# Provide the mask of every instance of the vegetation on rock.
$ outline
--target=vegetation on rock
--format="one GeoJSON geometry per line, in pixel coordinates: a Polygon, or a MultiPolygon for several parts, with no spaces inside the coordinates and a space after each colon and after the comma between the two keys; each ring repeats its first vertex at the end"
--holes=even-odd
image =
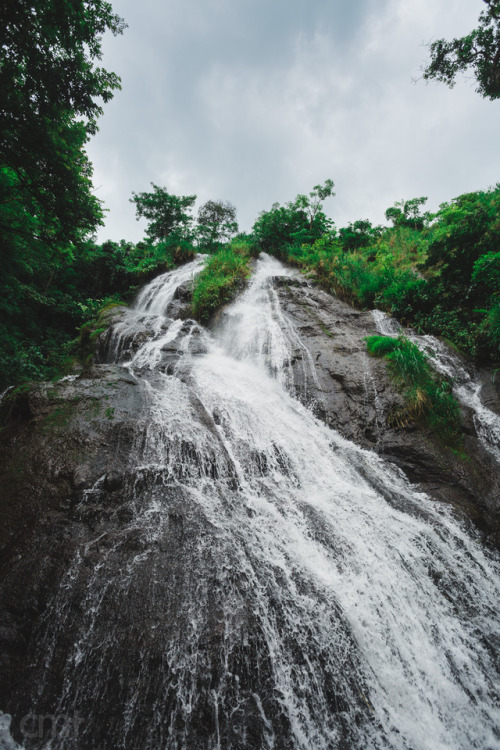
{"type": "Polygon", "coordinates": [[[247,240],[241,238],[233,241],[231,245],[220,250],[209,258],[203,270],[195,279],[192,300],[192,308],[193,316],[202,323],[206,323],[221,306],[233,300],[236,295],[243,287],[250,273],[250,263],[254,250],[252,244],[247,240]]]}
{"type": "MultiPolygon", "coordinates": [[[[379,307],[420,332],[444,337],[480,364],[497,364],[500,359],[500,262],[498,250],[500,243],[500,186],[488,190],[462,195],[443,205],[435,215],[419,212],[426,198],[400,202],[386,212],[393,227],[374,227],[367,219],[338,230],[331,225],[323,227],[316,237],[294,232],[282,233],[277,242],[274,221],[279,210],[275,207],[259,218],[254,227],[256,241],[268,251],[310,273],[327,290],[338,294],[347,301],[365,308],[379,307]]],[[[300,209],[288,204],[288,227],[302,221],[300,209]]]]}
{"type": "Polygon", "coordinates": [[[387,360],[392,376],[401,389],[405,404],[405,408],[394,413],[392,419],[394,423],[403,426],[410,422],[416,422],[428,427],[445,442],[455,448],[460,446],[460,413],[458,401],[453,395],[451,383],[436,372],[432,367],[427,356],[413,343],[403,336],[396,338],[384,336],[370,336],[365,339],[369,353],[375,356],[382,356],[387,360]]]}

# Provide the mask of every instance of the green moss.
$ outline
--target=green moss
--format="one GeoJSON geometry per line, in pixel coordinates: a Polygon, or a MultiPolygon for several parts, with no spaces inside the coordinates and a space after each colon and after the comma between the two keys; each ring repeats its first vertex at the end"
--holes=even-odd
{"type": "Polygon", "coordinates": [[[102,406],[101,402],[99,398],[91,398],[87,404],[85,411],[85,415],[87,419],[93,419],[98,417],[100,413],[102,406]]]}
{"type": "Polygon", "coordinates": [[[46,432],[55,429],[60,429],[66,427],[76,413],[78,402],[70,401],[64,401],[49,414],[44,417],[42,429],[46,432]]]}
{"type": "Polygon", "coordinates": [[[332,338],[334,337],[334,334],[329,330],[327,326],[320,321],[318,321],[319,323],[319,325],[323,332],[328,336],[332,338]]]}

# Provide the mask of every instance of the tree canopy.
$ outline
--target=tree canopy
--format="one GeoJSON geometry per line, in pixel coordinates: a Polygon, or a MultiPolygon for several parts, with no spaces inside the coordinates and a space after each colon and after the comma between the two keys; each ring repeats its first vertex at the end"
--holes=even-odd
{"type": "Polygon", "coordinates": [[[308,195],[299,194],[294,201],[288,202],[284,207],[275,202],[270,211],[262,212],[253,227],[253,235],[260,249],[272,253],[282,253],[288,245],[298,245],[312,243],[331,228],[332,222],[327,218],[322,209],[322,204],[327,197],[334,196],[333,190],[334,182],[328,178],[323,186],[317,185],[308,195]]]}
{"type": "Polygon", "coordinates": [[[120,84],[118,76],[99,67],[102,35],[107,31],[120,35],[126,24],[113,12],[110,3],[102,0],[5,0],[0,6],[0,378],[8,384],[22,377],[53,373],[47,363],[63,356],[65,346],[88,307],[85,301],[86,280],[76,278],[79,259],[89,253],[88,238],[102,222],[103,208],[92,187],[92,166],[84,149],[90,136],[95,130],[102,103],[109,101],[120,84]]]}
{"type": "Polygon", "coordinates": [[[147,236],[152,240],[165,240],[173,231],[184,237],[189,231],[193,218],[190,212],[196,200],[196,196],[176,196],[168,193],[167,189],[151,183],[153,192],[132,193],[133,197],[129,201],[135,204],[137,221],[142,217],[148,220],[147,236]]]}
{"type": "MultiPolygon", "coordinates": [[[[50,225],[49,234],[54,235],[55,227],[70,242],[101,224],[102,214],[99,201],[92,195],[91,166],[83,150],[89,135],[95,132],[97,116],[101,113],[101,102],[108,102],[121,84],[118,76],[94,65],[101,56],[101,36],[107,30],[119,35],[125,27],[122,19],[113,13],[110,3],[99,0],[6,0],[0,9],[0,167],[9,171],[10,178],[4,178],[0,200],[2,208],[14,200],[24,202],[30,212],[34,205],[38,224],[50,225]]],[[[3,230],[12,232],[8,209],[2,216],[3,230]]]]}
{"type": "Polygon", "coordinates": [[[383,231],[382,227],[376,226],[374,227],[368,219],[363,220],[359,220],[349,223],[347,227],[340,228],[338,232],[338,238],[343,249],[349,251],[365,247],[376,241],[383,231]]]}
{"type": "Polygon", "coordinates": [[[428,212],[421,214],[420,209],[427,201],[428,197],[420,197],[415,199],[397,201],[393,207],[388,208],[385,212],[385,216],[387,220],[392,222],[395,227],[406,227],[421,231],[430,220],[432,215],[428,212]]]}
{"type": "Polygon", "coordinates": [[[316,217],[320,211],[323,203],[328,197],[333,197],[336,195],[333,191],[334,183],[332,179],[327,179],[324,185],[316,185],[308,196],[300,193],[296,198],[295,203],[295,207],[304,211],[308,217],[309,223],[309,227],[312,228],[316,217]]]}
{"type": "Polygon", "coordinates": [[[102,0],[6,0],[0,11],[0,109],[2,116],[2,137],[6,131],[12,136],[25,126],[40,127],[40,120],[67,110],[86,118],[88,131],[95,131],[96,118],[102,111],[98,98],[106,102],[112,98],[114,90],[120,87],[120,80],[117,75],[94,65],[94,61],[102,58],[101,46],[102,34],[109,29],[114,34],[121,34],[126,25],[112,10],[111,4],[102,0]]]}
{"type": "Polygon", "coordinates": [[[500,0],[483,0],[487,7],[479,14],[478,27],[462,38],[450,40],[440,39],[429,44],[431,61],[423,71],[423,79],[428,80],[435,79],[453,87],[458,73],[472,69],[477,82],[477,91],[484,97],[493,100],[500,97],[500,0]]]}
{"type": "Polygon", "coordinates": [[[198,215],[198,231],[200,243],[210,248],[230,240],[238,232],[238,225],[236,219],[236,207],[229,202],[209,200],[199,208],[198,215]]]}

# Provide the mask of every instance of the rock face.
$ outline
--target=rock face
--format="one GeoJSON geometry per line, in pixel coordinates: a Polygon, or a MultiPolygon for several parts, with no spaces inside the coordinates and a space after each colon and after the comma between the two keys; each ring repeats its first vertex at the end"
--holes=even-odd
{"type": "MultiPolygon", "coordinates": [[[[255,511],[241,506],[241,468],[222,437],[225,417],[223,406],[209,411],[193,391],[187,356],[203,356],[206,351],[202,332],[192,320],[165,324],[174,334],[158,351],[158,368],[141,378],[111,361],[109,333],[98,342],[97,363],[78,377],[37,386],[2,403],[4,425],[0,475],[1,569],[0,657],[1,661],[0,709],[13,715],[13,736],[26,747],[79,748],[211,748],[292,750],[291,723],[273,689],[275,677],[269,633],[255,615],[268,578],[254,581],[241,570],[222,529],[184,487],[186,477],[215,480],[222,506],[248,520],[255,511]],[[173,400],[181,400],[187,417],[185,426],[158,423],[155,403],[146,399],[158,379],[168,379],[173,400]],[[181,673],[175,646],[188,637],[181,673]],[[203,430],[203,452],[192,434],[196,425],[203,430]],[[168,722],[152,722],[159,702],[168,722]],[[169,449],[160,462],[153,452],[159,443],[169,449]],[[80,686],[67,698],[69,683],[80,686]]],[[[463,412],[465,458],[454,454],[421,429],[389,427],[390,416],[402,402],[383,361],[369,357],[362,338],[375,332],[373,318],[294,277],[275,277],[270,281],[284,313],[301,340],[287,362],[295,395],[344,437],[394,463],[420,489],[472,519],[488,543],[499,545],[499,467],[478,440],[470,414],[463,412]]],[[[357,664],[353,633],[339,611],[331,625],[343,647],[320,652],[315,672],[328,665],[320,710],[335,719],[336,748],[359,747],[359,728],[373,724],[371,704],[364,684],[346,693],[345,677],[357,664]]],[[[286,475],[285,457],[276,449],[275,463],[257,445],[247,464],[264,478],[279,470],[286,475]]],[[[132,338],[120,340],[122,359],[129,360],[151,336],[151,329],[138,319],[132,338]]],[[[179,288],[167,311],[172,318],[186,318],[190,296],[189,282],[179,288]]],[[[286,646],[299,662],[307,648],[296,633],[290,636],[286,646]]],[[[278,591],[290,585],[278,564],[274,572],[278,591]]],[[[109,319],[116,326],[123,325],[127,311],[117,309],[109,319]]],[[[498,393],[489,387],[488,405],[500,412],[498,393]]],[[[276,603],[278,628],[287,615],[287,604],[276,603]]],[[[293,583],[299,593],[304,582],[297,576],[293,583]]]]}
{"type": "Polygon", "coordinates": [[[115,505],[128,468],[130,450],[136,434],[136,421],[141,412],[141,398],[137,384],[123,369],[115,366],[93,367],[78,380],[39,385],[2,407],[9,422],[3,432],[0,517],[1,529],[1,551],[2,607],[0,625],[2,662],[1,705],[23,700],[16,693],[16,684],[23,684],[33,630],[60,582],[78,544],[91,536],[93,530],[121,512],[115,505]],[[107,491],[105,506],[90,497],[90,504],[82,501],[100,477],[107,491]]]}
{"type": "MultiPolygon", "coordinates": [[[[273,282],[286,315],[294,324],[314,363],[314,373],[303,367],[303,352],[298,349],[292,362],[297,397],[313,404],[318,416],[348,439],[375,451],[401,468],[412,482],[435,498],[453,504],[472,519],[494,546],[500,546],[500,474],[498,464],[478,439],[470,410],[462,406],[462,419],[464,434],[464,455],[460,456],[444,446],[429,432],[411,425],[404,427],[391,426],[391,415],[404,404],[388,373],[385,361],[368,355],[363,337],[377,334],[371,313],[358,311],[335,297],[302,281],[278,277],[273,282]]],[[[500,397],[498,385],[488,372],[480,373],[483,384],[483,402],[500,415],[500,397]]]]}

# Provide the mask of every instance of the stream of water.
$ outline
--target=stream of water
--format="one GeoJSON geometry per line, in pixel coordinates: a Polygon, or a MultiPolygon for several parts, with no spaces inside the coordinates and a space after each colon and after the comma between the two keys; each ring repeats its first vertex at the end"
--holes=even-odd
{"type": "MultiPolygon", "coordinates": [[[[142,291],[134,310],[119,325],[110,348],[114,355],[141,384],[148,413],[136,438],[129,500],[130,516],[119,539],[104,540],[81,605],[81,623],[72,622],[68,602],[85,567],[84,549],[77,555],[47,614],[43,650],[47,673],[57,657],[63,677],[57,713],[85,716],[79,740],[53,738],[47,748],[105,748],[103,723],[113,723],[113,747],[142,750],[316,750],[390,748],[394,750],[460,750],[500,748],[499,665],[500,564],[454,516],[450,509],[415,491],[399,471],[330,430],[293,396],[289,353],[300,345],[305,366],[314,378],[314,365],[298,334],[283,313],[270,277],[292,273],[275,260],[261,255],[248,289],[230,306],[213,334],[192,322],[170,320],[164,313],[178,286],[199,269],[200,260],[157,279],[142,291]],[[135,626],[130,634],[120,633],[120,608],[133,608],[138,603],[135,626]],[[133,532],[146,541],[123,564],[123,538],[133,532]],[[177,358],[164,368],[162,356],[176,342],[177,358]],[[150,332],[141,345],[129,346],[140,327],[150,332]],[[76,635],[61,661],[61,645],[70,629],[76,635]]],[[[47,686],[41,678],[40,695],[47,686]]]]}

